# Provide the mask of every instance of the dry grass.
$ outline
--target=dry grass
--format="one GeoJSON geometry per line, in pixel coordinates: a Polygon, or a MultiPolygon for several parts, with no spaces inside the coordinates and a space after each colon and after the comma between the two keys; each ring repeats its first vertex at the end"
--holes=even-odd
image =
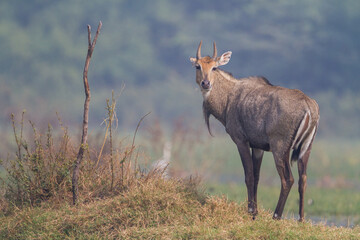
{"type": "Polygon", "coordinates": [[[351,229],[347,228],[328,227],[323,225],[314,225],[310,222],[300,223],[294,220],[282,220],[278,221],[272,220],[270,212],[262,210],[254,222],[247,213],[245,204],[239,204],[229,201],[223,197],[205,197],[197,191],[198,185],[191,181],[181,181],[173,179],[165,180],[155,175],[151,177],[140,178],[131,190],[114,197],[110,197],[89,203],[83,203],[76,207],[65,203],[55,209],[48,205],[15,211],[13,215],[1,218],[0,227],[0,238],[5,239],[151,239],[358,239],[360,235],[360,228],[351,229]]]}
{"type": "MultiPolygon", "coordinates": [[[[30,120],[28,125],[23,113],[19,122],[12,115],[12,121],[15,143],[15,149],[13,154],[9,154],[6,160],[0,160],[0,167],[5,170],[0,176],[1,189],[0,194],[0,214],[10,214],[18,208],[33,207],[49,202],[48,204],[57,204],[71,199],[71,179],[73,166],[79,146],[68,133],[68,129],[59,121],[59,129],[55,130],[50,124],[45,131],[39,131],[30,120]]],[[[110,196],[116,196],[137,184],[137,179],[144,177],[144,173],[138,165],[138,159],[142,157],[142,153],[135,145],[135,134],[132,143],[128,143],[111,138],[109,139],[101,133],[90,137],[80,172],[79,182],[80,202],[90,202],[110,196]]],[[[110,126],[110,137],[113,131],[110,126]]]]}

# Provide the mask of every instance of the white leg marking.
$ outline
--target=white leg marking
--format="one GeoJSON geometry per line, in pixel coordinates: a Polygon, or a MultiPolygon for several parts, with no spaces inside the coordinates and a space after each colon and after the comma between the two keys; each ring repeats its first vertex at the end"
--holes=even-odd
{"type": "Polygon", "coordinates": [[[302,141],[310,127],[311,117],[309,111],[307,111],[302,120],[298,129],[292,145],[292,149],[297,148],[302,141]],[[307,122],[307,118],[307,117],[309,118],[307,122]],[[305,127],[306,122],[308,123],[307,124],[305,127]]]}
{"type": "Polygon", "coordinates": [[[304,141],[302,147],[301,146],[301,151],[299,155],[300,160],[308,149],[315,133],[316,129],[316,127],[313,127],[312,131],[311,132],[304,141]]]}

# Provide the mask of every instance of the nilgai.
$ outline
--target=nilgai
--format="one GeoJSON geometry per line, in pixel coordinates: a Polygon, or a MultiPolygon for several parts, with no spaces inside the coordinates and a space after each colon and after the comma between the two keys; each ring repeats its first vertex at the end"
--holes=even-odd
{"type": "Polygon", "coordinates": [[[237,146],[243,164],[248,195],[248,212],[252,214],[254,219],[257,214],[257,189],[261,164],[264,151],[272,152],[277,170],[281,180],[281,190],[278,202],[273,217],[275,219],[281,219],[285,203],[294,181],[290,165],[290,153],[292,150],[291,161],[297,161],[299,177],[298,188],[300,197],[299,206],[300,221],[304,220],[304,195],[307,179],[306,170],[312,144],[317,131],[319,119],[319,108],[317,102],[300,91],[272,85],[268,80],[262,77],[252,77],[237,79],[230,74],[217,67],[227,64],[230,59],[232,52],[228,51],[218,57],[215,41],[212,57],[207,56],[201,57],[201,43],[200,41],[195,58],[189,58],[196,70],[196,82],[200,87],[203,97],[203,111],[206,124],[210,133],[209,118],[211,114],[224,125],[225,129],[237,146]]]}

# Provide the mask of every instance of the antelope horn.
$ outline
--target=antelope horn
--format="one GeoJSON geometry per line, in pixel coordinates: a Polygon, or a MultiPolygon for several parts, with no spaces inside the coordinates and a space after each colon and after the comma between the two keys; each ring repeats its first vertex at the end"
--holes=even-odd
{"type": "Polygon", "coordinates": [[[213,48],[213,55],[212,59],[214,59],[215,60],[217,56],[217,50],[215,41],[214,40],[213,46],[214,50],[213,48]]]}
{"type": "Polygon", "coordinates": [[[201,49],[202,41],[201,39],[199,46],[198,45],[197,55],[196,56],[197,60],[201,58],[201,49]]]}

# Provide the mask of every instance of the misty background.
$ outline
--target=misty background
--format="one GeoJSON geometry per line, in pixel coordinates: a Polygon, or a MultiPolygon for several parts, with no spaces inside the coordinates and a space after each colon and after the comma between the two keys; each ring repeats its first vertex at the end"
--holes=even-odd
{"type": "Polygon", "coordinates": [[[65,125],[80,127],[82,121],[84,94],[82,75],[87,49],[87,24],[91,24],[93,37],[100,20],[103,24],[91,62],[88,76],[92,96],[90,104],[90,126],[98,127],[106,116],[106,99],[111,97],[112,89],[117,97],[117,117],[122,128],[134,128],[141,117],[151,110],[150,122],[156,120],[167,126],[171,126],[179,117],[191,125],[204,127],[202,116],[202,97],[195,82],[195,72],[188,58],[194,56],[199,42],[203,40],[202,55],[211,55],[213,40],[217,43],[219,55],[228,50],[233,52],[231,60],[223,69],[232,73],[237,78],[255,75],[265,76],[274,85],[300,89],[319,103],[321,116],[318,136],[354,139],[360,137],[360,78],[360,0],[292,1],[279,0],[273,1],[224,1],[210,0],[190,1],[155,0],[151,1],[104,0],[54,1],[40,0],[26,1],[0,1],[0,128],[3,132],[11,128],[9,117],[11,113],[19,115],[25,108],[29,119],[39,123],[56,122],[58,112],[65,125]],[[125,88],[120,96],[123,83],[125,88]]]}

